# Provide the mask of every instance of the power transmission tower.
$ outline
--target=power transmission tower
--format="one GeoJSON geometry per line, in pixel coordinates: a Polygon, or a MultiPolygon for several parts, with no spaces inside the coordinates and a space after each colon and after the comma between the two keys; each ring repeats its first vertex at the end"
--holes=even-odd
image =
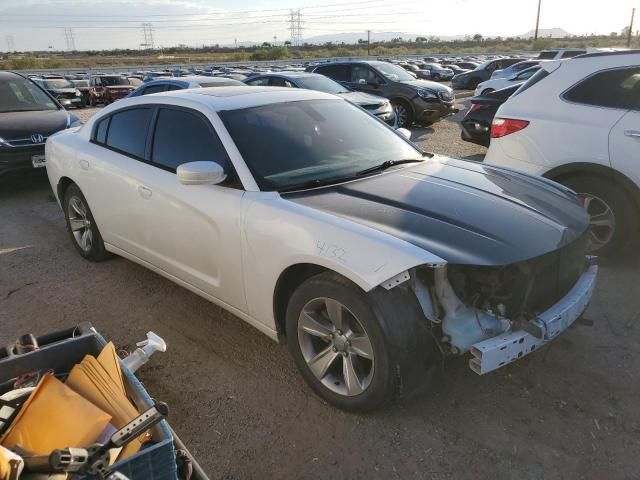
{"type": "Polygon", "coordinates": [[[5,37],[8,49],[8,52],[14,52],[15,50],[15,46],[14,37],[11,35],[6,35],[6,37],[5,37]]]}
{"type": "Polygon", "coordinates": [[[146,48],[154,49],[153,26],[151,23],[142,23],[143,43],[140,44],[141,47],[146,48]]]}
{"type": "Polygon", "coordinates": [[[630,23],[629,28],[627,34],[627,38],[626,47],[630,47],[633,29],[634,18],[635,14],[635,8],[633,8],[632,11],[630,23]]]}
{"type": "Polygon", "coordinates": [[[69,51],[74,51],[76,50],[73,30],[70,28],[65,28],[64,31],[67,49],[69,51]]]}
{"type": "Polygon", "coordinates": [[[290,10],[289,19],[289,27],[291,38],[291,44],[295,46],[300,46],[302,42],[302,17],[301,8],[296,10],[290,10]]]}

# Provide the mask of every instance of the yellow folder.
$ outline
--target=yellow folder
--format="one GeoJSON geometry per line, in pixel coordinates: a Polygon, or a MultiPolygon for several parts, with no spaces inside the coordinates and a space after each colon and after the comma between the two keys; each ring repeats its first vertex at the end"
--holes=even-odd
{"type": "MultiPolygon", "coordinates": [[[[90,355],[85,356],[81,362],[73,367],[66,381],[66,385],[109,414],[112,418],[111,424],[119,430],[139,415],[138,410],[127,397],[120,365],[113,344],[108,344],[97,358],[90,355]]],[[[149,439],[149,434],[144,434],[124,447],[119,459],[126,458],[139,450],[143,442],[149,439]]]]}
{"type": "Polygon", "coordinates": [[[0,442],[4,447],[12,449],[18,446],[35,455],[45,455],[58,448],[77,447],[84,447],[94,443],[100,434],[111,420],[110,415],[58,380],[50,373],[46,373],[25,403],[0,442]]]}

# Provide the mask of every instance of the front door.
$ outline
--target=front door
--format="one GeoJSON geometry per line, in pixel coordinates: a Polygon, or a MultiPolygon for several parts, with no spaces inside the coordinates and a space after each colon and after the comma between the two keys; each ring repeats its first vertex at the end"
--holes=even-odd
{"type": "Polygon", "coordinates": [[[161,107],[158,112],[150,147],[150,162],[143,165],[145,170],[135,186],[142,213],[139,219],[139,243],[145,247],[145,259],[158,268],[238,309],[247,311],[242,279],[241,246],[241,207],[244,191],[234,179],[235,175],[225,150],[209,121],[201,113],[181,108],[161,107]],[[195,161],[211,161],[221,164],[229,176],[228,182],[217,185],[184,185],[177,179],[176,170],[179,165],[195,161]]]}

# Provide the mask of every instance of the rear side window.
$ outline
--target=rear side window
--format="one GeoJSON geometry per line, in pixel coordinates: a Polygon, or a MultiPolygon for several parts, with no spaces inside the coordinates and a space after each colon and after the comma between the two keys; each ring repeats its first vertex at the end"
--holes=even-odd
{"type": "Polygon", "coordinates": [[[554,59],[557,53],[556,51],[542,51],[538,56],[537,58],[540,59],[548,60],[549,59],[554,59]]]}
{"type": "Polygon", "coordinates": [[[150,108],[135,108],[116,113],[112,115],[107,135],[106,145],[123,153],[139,158],[144,157],[147,134],[152,111],[150,108]]]}
{"type": "Polygon", "coordinates": [[[110,117],[106,117],[108,118],[103,119],[98,123],[94,140],[98,143],[105,144],[110,117]]]}
{"type": "Polygon", "coordinates": [[[149,86],[144,89],[142,94],[145,95],[162,92],[167,91],[167,85],[165,84],[160,84],[156,85],[153,85],[149,86]]]}
{"type": "Polygon", "coordinates": [[[325,75],[337,81],[348,81],[348,65],[324,65],[326,66],[321,66],[316,69],[315,72],[325,75]]]}
{"type": "Polygon", "coordinates": [[[216,134],[205,119],[194,113],[182,110],[162,108],[159,112],[154,134],[152,154],[152,163],[174,172],[180,164],[197,161],[213,161],[226,168],[228,158],[224,147],[216,134]]]}
{"type": "Polygon", "coordinates": [[[269,85],[271,86],[292,88],[293,84],[289,81],[283,78],[279,77],[271,77],[269,85]]]}
{"type": "Polygon", "coordinates": [[[640,66],[621,69],[602,71],[585,79],[563,95],[565,99],[572,102],[610,108],[629,109],[640,109],[640,66]]]}
{"type": "Polygon", "coordinates": [[[246,81],[246,84],[253,86],[267,86],[269,83],[269,77],[262,77],[264,78],[259,78],[246,81]]]}
{"type": "Polygon", "coordinates": [[[524,83],[518,89],[513,96],[518,95],[530,88],[534,85],[548,76],[550,74],[545,69],[541,68],[531,77],[524,83]]]}
{"type": "Polygon", "coordinates": [[[570,58],[574,57],[578,55],[584,54],[587,52],[584,50],[569,50],[564,52],[563,51],[561,58],[570,58]]]}

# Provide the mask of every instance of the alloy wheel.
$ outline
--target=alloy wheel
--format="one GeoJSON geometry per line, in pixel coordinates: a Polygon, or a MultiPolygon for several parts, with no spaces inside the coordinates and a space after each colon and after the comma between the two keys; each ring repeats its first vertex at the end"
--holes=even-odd
{"type": "Polygon", "coordinates": [[[358,319],[346,306],[334,299],[322,297],[311,300],[303,307],[298,319],[298,341],[303,357],[312,373],[326,388],[340,395],[353,396],[363,393],[371,383],[374,371],[374,357],[372,344],[367,333],[358,319]]]}
{"type": "Polygon", "coordinates": [[[611,241],[615,233],[615,216],[613,211],[609,205],[603,200],[595,195],[582,193],[578,195],[582,199],[584,208],[590,216],[589,237],[589,241],[587,247],[587,252],[592,252],[602,248],[611,241]]]}
{"type": "Polygon", "coordinates": [[[407,122],[408,116],[408,112],[405,106],[401,103],[397,103],[393,105],[393,109],[395,114],[397,127],[401,128],[405,127],[407,122]]]}
{"type": "Polygon", "coordinates": [[[74,195],[70,199],[68,203],[68,209],[67,213],[71,230],[75,240],[80,248],[87,253],[90,251],[93,244],[93,233],[91,227],[91,221],[88,215],[88,208],[80,198],[74,195]]]}

